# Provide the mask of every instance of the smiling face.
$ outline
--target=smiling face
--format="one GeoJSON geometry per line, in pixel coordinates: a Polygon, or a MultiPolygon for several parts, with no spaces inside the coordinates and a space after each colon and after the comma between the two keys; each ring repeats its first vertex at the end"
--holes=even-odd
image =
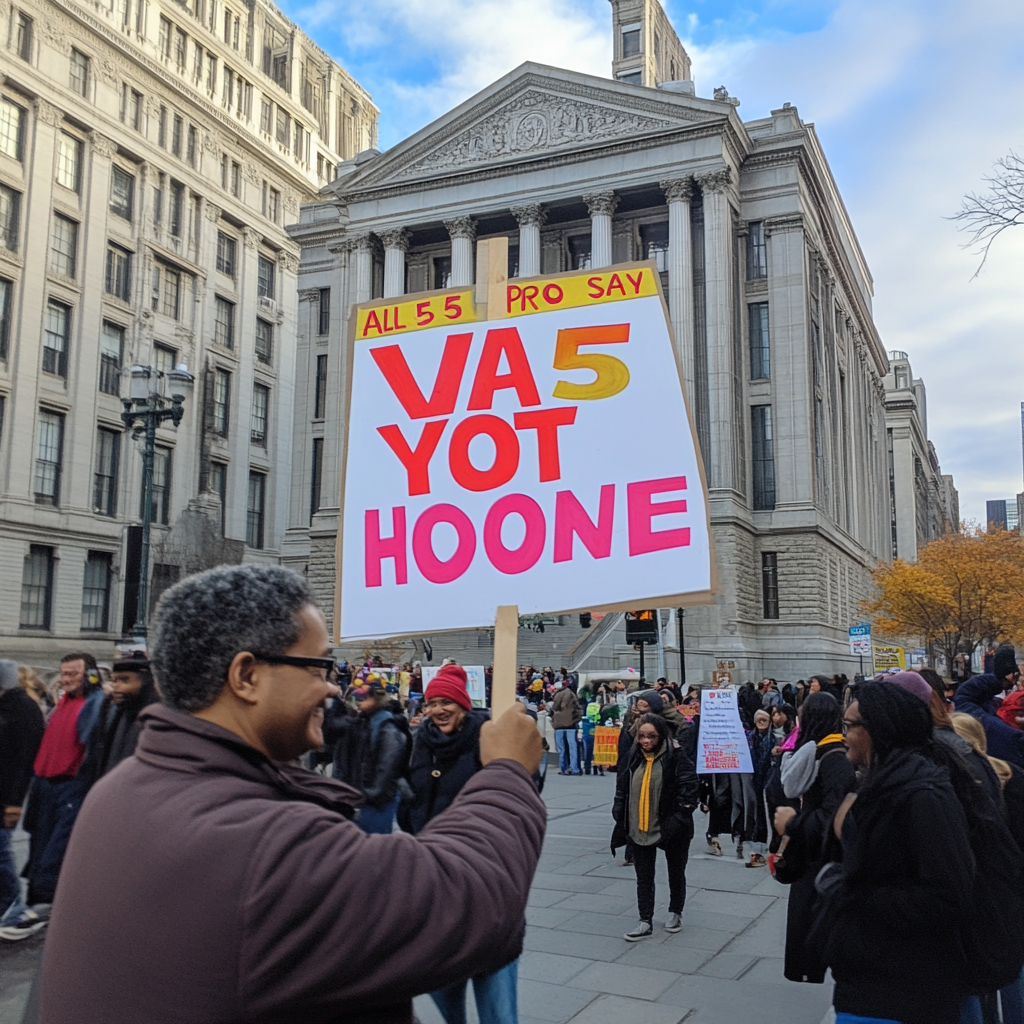
{"type": "Polygon", "coordinates": [[[815,693],[820,692],[821,688],[820,682],[816,679],[812,679],[809,685],[809,693],[815,693]]]}
{"type": "Polygon", "coordinates": [[[446,698],[434,698],[426,705],[426,712],[440,732],[447,735],[452,734],[460,728],[466,716],[466,712],[461,706],[446,698]]]}
{"type": "Polygon", "coordinates": [[[137,695],[141,692],[143,685],[142,677],[138,673],[129,671],[117,671],[112,674],[110,695],[112,703],[120,705],[126,698],[137,695]]]}
{"type": "Polygon", "coordinates": [[[640,747],[645,753],[649,754],[655,751],[660,743],[660,737],[656,728],[648,723],[640,726],[637,736],[637,741],[640,747]]]}
{"type": "Polygon", "coordinates": [[[84,660],[78,659],[60,664],[60,688],[69,696],[77,696],[81,691],[85,682],[86,668],[84,660]]]}

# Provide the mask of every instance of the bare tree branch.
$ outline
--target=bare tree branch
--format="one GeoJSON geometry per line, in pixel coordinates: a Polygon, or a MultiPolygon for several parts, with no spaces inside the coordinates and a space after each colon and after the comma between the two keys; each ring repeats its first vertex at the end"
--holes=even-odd
{"type": "Polygon", "coordinates": [[[983,269],[993,242],[1006,229],[1024,224],[1024,160],[1011,151],[1009,155],[997,160],[995,173],[982,179],[989,188],[981,194],[972,193],[964,197],[960,210],[950,218],[957,223],[958,229],[969,233],[971,238],[962,247],[967,249],[977,246],[976,253],[981,256],[981,261],[972,279],[983,269]]]}

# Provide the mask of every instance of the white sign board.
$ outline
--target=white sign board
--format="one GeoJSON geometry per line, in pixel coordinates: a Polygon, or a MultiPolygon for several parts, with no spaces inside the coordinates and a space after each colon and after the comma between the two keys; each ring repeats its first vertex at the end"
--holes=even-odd
{"type": "Polygon", "coordinates": [[[751,773],[753,769],[749,747],[739,714],[737,700],[737,690],[731,689],[706,689],[701,692],[701,715],[699,729],[696,771],[700,774],[709,773],[751,773]]]}
{"type": "MultiPolygon", "coordinates": [[[[486,702],[485,668],[481,666],[460,666],[467,673],[467,689],[474,707],[485,708],[486,702]]],[[[440,666],[421,666],[424,693],[427,686],[440,670],[440,666]]]]}
{"type": "Polygon", "coordinates": [[[561,276],[529,283],[508,282],[506,317],[476,322],[469,291],[360,307],[355,312],[340,542],[340,638],[353,639],[493,625],[498,605],[517,605],[521,615],[654,605],[664,596],[666,605],[707,603],[714,582],[703,472],[684,400],[680,372],[653,263],[605,271],[561,276]]]}
{"type": "Polygon", "coordinates": [[[850,653],[854,656],[871,658],[872,654],[871,625],[858,625],[849,628],[849,635],[850,653]]]}

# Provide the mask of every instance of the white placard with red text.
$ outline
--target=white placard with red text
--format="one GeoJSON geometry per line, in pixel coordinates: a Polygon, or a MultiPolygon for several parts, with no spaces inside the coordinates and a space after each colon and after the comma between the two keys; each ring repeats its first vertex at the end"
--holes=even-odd
{"type": "Polygon", "coordinates": [[[351,639],[493,625],[497,606],[515,604],[523,615],[649,603],[662,595],[708,595],[713,585],[706,494],[654,267],[648,264],[623,272],[550,279],[540,292],[550,300],[564,294],[578,303],[567,309],[516,301],[524,286],[508,282],[508,318],[432,325],[446,314],[438,299],[436,315],[420,303],[427,328],[407,328],[418,307],[413,302],[359,314],[352,363],[341,537],[340,637],[351,639]]]}

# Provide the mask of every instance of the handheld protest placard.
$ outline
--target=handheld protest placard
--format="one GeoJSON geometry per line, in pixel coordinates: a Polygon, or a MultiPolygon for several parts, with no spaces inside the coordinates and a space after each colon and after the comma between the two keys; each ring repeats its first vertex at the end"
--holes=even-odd
{"type": "MultiPolygon", "coordinates": [[[[478,286],[375,301],[355,308],[350,329],[350,383],[338,547],[339,576],[334,622],[338,639],[374,638],[495,625],[498,606],[517,606],[519,615],[709,603],[715,584],[706,487],[656,267],[650,262],[529,279],[504,280],[505,244],[488,245],[478,256],[478,286]]],[[[494,694],[504,689],[496,658],[494,694]]]]}

